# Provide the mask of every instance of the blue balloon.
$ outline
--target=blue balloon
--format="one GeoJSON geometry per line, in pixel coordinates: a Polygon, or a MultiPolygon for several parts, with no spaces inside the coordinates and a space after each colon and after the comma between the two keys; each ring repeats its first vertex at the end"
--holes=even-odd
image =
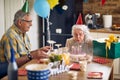
{"type": "Polygon", "coordinates": [[[34,9],[36,13],[40,16],[44,18],[48,17],[48,16],[50,13],[50,7],[49,3],[45,0],[36,0],[34,4],[34,9]]]}

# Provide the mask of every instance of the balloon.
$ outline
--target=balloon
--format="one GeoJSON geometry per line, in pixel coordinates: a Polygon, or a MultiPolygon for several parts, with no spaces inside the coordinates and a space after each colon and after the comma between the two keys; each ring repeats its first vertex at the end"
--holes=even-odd
{"type": "Polygon", "coordinates": [[[34,4],[34,9],[38,15],[44,18],[46,18],[50,13],[50,8],[49,3],[45,0],[36,0],[34,4]]]}
{"type": "Polygon", "coordinates": [[[50,6],[50,9],[53,9],[59,2],[59,0],[47,0],[50,6]]]}

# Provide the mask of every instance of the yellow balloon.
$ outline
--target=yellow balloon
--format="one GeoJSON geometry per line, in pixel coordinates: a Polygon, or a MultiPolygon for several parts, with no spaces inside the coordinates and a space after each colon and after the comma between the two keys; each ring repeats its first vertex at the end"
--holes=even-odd
{"type": "Polygon", "coordinates": [[[59,5],[59,0],[47,0],[50,6],[50,9],[53,9],[58,3],[59,5]]]}

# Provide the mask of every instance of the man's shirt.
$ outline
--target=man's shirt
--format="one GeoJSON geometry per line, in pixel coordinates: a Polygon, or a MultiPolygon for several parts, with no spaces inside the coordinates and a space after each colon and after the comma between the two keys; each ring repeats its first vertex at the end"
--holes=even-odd
{"type": "Polygon", "coordinates": [[[11,54],[10,49],[13,48],[15,52],[15,58],[18,58],[29,53],[31,49],[31,46],[29,38],[27,34],[25,32],[24,34],[14,25],[13,24],[3,36],[0,42],[0,62],[5,62],[9,60],[11,56],[11,54]],[[10,39],[12,42],[12,47],[10,44],[10,39]]]}

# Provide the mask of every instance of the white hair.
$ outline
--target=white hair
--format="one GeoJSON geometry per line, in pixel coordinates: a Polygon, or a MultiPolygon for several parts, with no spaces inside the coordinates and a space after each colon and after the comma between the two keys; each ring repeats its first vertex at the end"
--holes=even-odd
{"type": "Polygon", "coordinates": [[[76,24],[72,26],[72,35],[73,37],[74,29],[77,29],[82,30],[85,36],[85,41],[92,40],[92,36],[91,38],[90,33],[88,27],[86,25],[82,25],[76,24]]]}

